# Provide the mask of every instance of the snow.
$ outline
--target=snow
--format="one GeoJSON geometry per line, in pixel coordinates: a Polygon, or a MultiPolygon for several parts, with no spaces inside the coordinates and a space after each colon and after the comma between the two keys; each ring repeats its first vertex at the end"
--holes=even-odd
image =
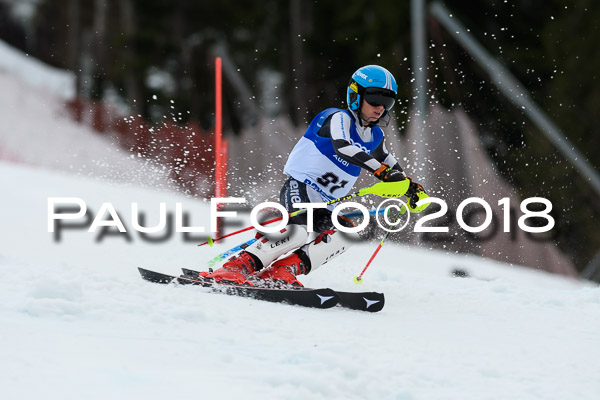
{"type": "MultiPolygon", "coordinates": [[[[597,399],[600,393],[597,371],[600,366],[600,289],[595,285],[474,256],[454,254],[386,243],[358,286],[352,280],[362,269],[378,243],[362,243],[302,279],[306,286],[385,292],[386,308],[374,314],[342,309],[318,310],[210,293],[199,287],[155,285],[140,279],[136,266],[177,274],[180,267],[202,268],[213,256],[253,236],[235,237],[211,248],[196,246],[203,234],[192,234],[194,240],[186,241],[181,233],[153,243],[144,240],[132,227],[131,203],[137,202],[147,217],[146,226],[156,225],[161,201],[172,214],[178,202],[190,216],[189,226],[209,226],[208,203],[185,197],[167,189],[157,171],[131,161],[121,163],[108,156],[117,152],[111,143],[70,122],[57,108],[52,94],[33,90],[13,75],[1,70],[0,106],[7,112],[0,130],[0,149],[21,163],[0,162],[1,207],[0,212],[0,398],[4,399],[159,399],[238,398],[315,399],[597,399]],[[76,197],[83,200],[94,218],[104,202],[113,204],[128,231],[128,237],[87,232],[87,228],[62,230],[60,242],[47,229],[48,197],[76,197]],[[468,278],[451,277],[455,269],[467,271],[468,278]],[[137,168],[148,178],[143,182],[135,176],[137,168]]],[[[242,214],[240,224],[245,226],[247,216],[242,214]]]]}
{"type": "Polygon", "coordinates": [[[21,52],[0,40],[0,70],[10,73],[32,87],[40,88],[44,90],[52,92],[62,99],[67,100],[74,98],[75,94],[75,74],[72,72],[51,67],[28,55],[21,52]]]}
{"type": "Polygon", "coordinates": [[[73,121],[64,103],[62,87],[65,83],[65,77],[72,73],[52,68],[26,56],[0,41],[0,110],[3,110],[0,128],[0,160],[4,159],[103,180],[168,189],[176,186],[169,177],[169,173],[150,161],[140,161],[127,151],[122,149],[109,132],[101,136],[90,128],[73,121]],[[38,86],[38,81],[44,84],[38,86]]]}
{"type": "Polygon", "coordinates": [[[149,214],[148,226],[156,223],[159,202],[165,202],[171,212],[178,201],[186,211],[194,212],[190,226],[209,226],[208,204],[168,192],[100,182],[12,164],[0,164],[0,187],[5,188],[1,207],[2,237],[0,244],[0,339],[0,385],[5,399],[116,398],[162,399],[173,395],[181,399],[194,398],[369,399],[511,399],[595,399],[600,392],[596,374],[600,358],[597,333],[600,328],[600,291],[599,287],[516,266],[510,266],[476,257],[443,253],[390,244],[383,247],[359,287],[353,282],[377,244],[362,243],[303,279],[307,286],[327,286],[339,289],[383,291],[386,296],[386,307],[377,315],[344,309],[316,310],[210,293],[200,288],[156,285],[141,280],[135,267],[140,266],[176,274],[180,266],[199,268],[218,253],[246,238],[233,239],[209,249],[184,242],[180,233],[159,244],[145,243],[131,227],[130,203],[140,201],[140,210],[149,214]],[[58,196],[78,196],[96,213],[102,202],[112,202],[131,234],[131,243],[118,236],[107,236],[97,244],[96,235],[84,229],[65,231],[59,243],[47,231],[47,198],[58,196]],[[451,271],[458,268],[468,271],[469,278],[452,278],[451,271]]]}

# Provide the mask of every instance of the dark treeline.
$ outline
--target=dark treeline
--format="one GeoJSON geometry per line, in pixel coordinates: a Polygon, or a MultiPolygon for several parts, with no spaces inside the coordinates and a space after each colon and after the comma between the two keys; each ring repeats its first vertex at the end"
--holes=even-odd
{"type": "MultiPolygon", "coordinates": [[[[77,72],[79,96],[98,101],[115,92],[132,111],[155,123],[170,115],[183,123],[193,120],[209,130],[214,121],[214,55],[222,55],[226,63],[224,95],[225,131],[235,133],[261,116],[287,115],[297,125],[305,124],[321,108],[343,104],[348,77],[359,66],[376,62],[389,68],[399,81],[399,103],[395,114],[403,128],[413,102],[412,93],[410,1],[287,1],[222,0],[218,2],[177,0],[45,0],[38,2],[35,18],[25,26],[10,15],[7,5],[0,8],[0,38],[50,64],[77,72]]],[[[473,35],[521,81],[532,97],[596,168],[600,170],[600,86],[598,80],[600,68],[599,35],[600,3],[592,0],[487,0],[472,2],[449,0],[443,2],[473,35]]],[[[558,225],[558,244],[571,255],[579,268],[583,268],[600,247],[600,230],[596,221],[600,212],[600,198],[527,118],[501,95],[482,70],[431,15],[427,19],[429,101],[449,108],[463,107],[479,127],[482,138],[504,176],[525,197],[540,195],[552,200],[558,225]]]]}

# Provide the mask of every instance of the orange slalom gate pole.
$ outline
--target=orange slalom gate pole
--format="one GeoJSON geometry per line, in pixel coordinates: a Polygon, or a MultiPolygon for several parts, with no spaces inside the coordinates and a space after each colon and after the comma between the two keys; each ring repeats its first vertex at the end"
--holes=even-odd
{"type": "MultiPolygon", "coordinates": [[[[225,175],[225,170],[223,149],[224,145],[222,137],[222,61],[221,57],[216,57],[215,60],[215,197],[221,198],[226,196],[226,186],[224,181],[225,175]]],[[[222,226],[219,220],[217,226],[217,235],[222,236],[222,226]]],[[[222,204],[217,205],[217,209],[221,209],[222,204]]]]}

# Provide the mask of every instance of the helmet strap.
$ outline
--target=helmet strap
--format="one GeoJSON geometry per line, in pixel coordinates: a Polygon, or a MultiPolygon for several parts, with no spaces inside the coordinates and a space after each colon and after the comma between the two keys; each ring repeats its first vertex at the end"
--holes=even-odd
{"type": "Polygon", "coordinates": [[[389,111],[387,111],[386,114],[378,119],[377,124],[382,127],[388,127],[391,119],[391,116],[389,111]]]}
{"type": "Polygon", "coordinates": [[[384,116],[374,121],[370,121],[364,118],[360,107],[359,108],[356,112],[358,117],[361,122],[361,125],[363,125],[362,122],[366,122],[368,124],[365,126],[372,128],[377,125],[378,125],[380,121],[386,122],[384,123],[386,124],[381,126],[387,127],[389,124],[389,112],[384,116]],[[387,120],[384,118],[388,116],[387,120]]]}

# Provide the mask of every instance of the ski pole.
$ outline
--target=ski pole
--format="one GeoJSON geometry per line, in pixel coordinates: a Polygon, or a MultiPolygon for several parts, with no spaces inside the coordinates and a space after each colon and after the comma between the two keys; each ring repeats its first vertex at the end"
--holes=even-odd
{"type": "MultiPolygon", "coordinates": [[[[197,246],[202,246],[207,244],[212,247],[214,242],[245,232],[249,230],[254,229],[254,226],[249,226],[239,230],[219,237],[215,238],[208,237],[207,241],[200,244],[197,246]]],[[[262,225],[266,225],[283,219],[283,215],[282,217],[277,217],[262,223],[262,225]]],[[[306,211],[306,209],[302,209],[288,214],[288,217],[292,217],[306,211]]]]}
{"type": "MultiPolygon", "coordinates": [[[[372,255],[364,268],[360,274],[360,275],[354,277],[354,282],[358,284],[362,283],[362,277],[370,265],[373,260],[376,256],[382,247],[385,241],[390,235],[393,231],[388,231],[383,237],[375,251],[372,255]]],[[[393,225],[397,224],[401,217],[403,213],[401,213],[396,220],[396,221],[393,225]]]]}
{"type": "MultiPolygon", "coordinates": [[[[371,194],[388,198],[396,198],[405,194],[409,187],[410,183],[409,178],[402,181],[392,182],[379,182],[369,187],[364,188],[352,194],[328,201],[324,205],[329,205],[351,199],[355,197],[371,194]]],[[[254,226],[250,226],[228,234],[215,238],[208,237],[207,241],[200,244],[197,246],[202,246],[207,244],[211,246],[217,241],[245,232],[254,228],[254,226]]],[[[287,217],[293,217],[307,211],[307,209],[302,209],[289,213],[287,217]]],[[[266,225],[283,219],[283,216],[263,222],[262,225],[266,225]]]]}
{"type": "MultiPolygon", "coordinates": [[[[381,248],[386,240],[392,232],[388,231],[384,236],[379,244],[377,248],[360,274],[360,275],[354,277],[354,283],[362,283],[362,277],[381,248]]],[[[416,207],[412,207],[406,204],[403,204],[400,210],[400,213],[392,226],[396,225],[400,219],[407,211],[420,213],[426,208],[427,208],[430,203],[426,203],[416,207]]],[[[416,193],[420,201],[425,199],[429,197],[425,192],[421,186],[416,193]]]]}

